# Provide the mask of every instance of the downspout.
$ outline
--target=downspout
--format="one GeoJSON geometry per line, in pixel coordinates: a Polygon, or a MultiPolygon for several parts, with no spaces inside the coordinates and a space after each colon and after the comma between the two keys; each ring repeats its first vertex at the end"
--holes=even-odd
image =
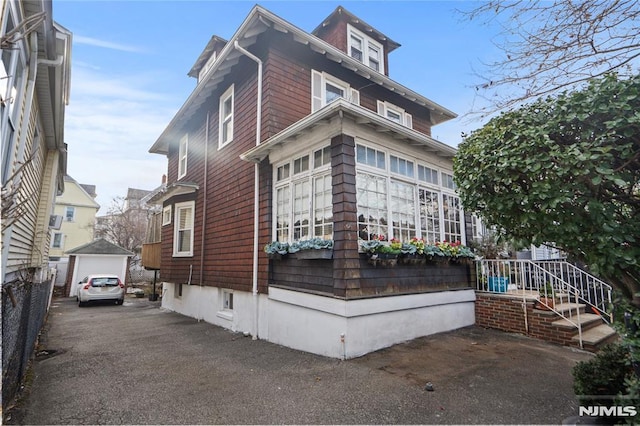
{"type": "Polygon", "coordinates": [[[206,220],[207,216],[208,198],[207,192],[208,182],[208,157],[209,135],[210,112],[208,110],[206,118],[205,139],[204,161],[203,192],[204,190],[203,201],[203,215],[202,219],[201,242],[200,270],[199,285],[203,286],[203,276],[205,240],[206,220]]]}
{"type": "MultiPolygon", "coordinates": [[[[255,341],[258,337],[258,315],[259,311],[258,306],[258,264],[259,242],[258,236],[259,228],[259,164],[255,162],[254,169],[254,233],[253,264],[252,287],[254,315],[252,338],[255,341]]],[[[257,81],[257,106],[256,129],[256,147],[260,144],[261,119],[262,111],[262,62],[259,58],[240,46],[237,40],[234,40],[234,46],[237,50],[251,59],[258,64],[257,81]]]]}

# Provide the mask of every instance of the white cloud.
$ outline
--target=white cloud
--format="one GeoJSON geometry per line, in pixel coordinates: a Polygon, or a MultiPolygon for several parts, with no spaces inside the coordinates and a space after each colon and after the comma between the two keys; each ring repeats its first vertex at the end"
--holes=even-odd
{"type": "MultiPolygon", "coordinates": [[[[160,185],[162,175],[166,173],[166,157],[147,152],[174,115],[179,106],[166,95],[144,88],[154,84],[149,74],[132,74],[115,77],[102,75],[94,71],[83,68],[74,72],[71,100],[66,110],[65,125],[65,140],[68,145],[68,174],[80,183],[96,185],[97,201],[101,206],[99,214],[105,214],[114,197],[125,197],[128,188],[151,190],[160,185]]],[[[160,86],[156,75],[155,84],[160,86]]]]}
{"type": "Polygon", "coordinates": [[[143,50],[135,46],[121,44],[108,41],[101,40],[89,37],[74,35],[73,39],[74,43],[87,45],[95,47],[99,47],[114,50],[137,53],[143,52],[143,50]]]}

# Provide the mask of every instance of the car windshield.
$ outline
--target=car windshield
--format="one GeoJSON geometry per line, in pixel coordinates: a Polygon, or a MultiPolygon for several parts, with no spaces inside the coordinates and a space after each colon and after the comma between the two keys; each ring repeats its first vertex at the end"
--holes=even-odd
{"type": "Polygon", "coordinates": [[[96,277],[98,278],[93,278],[91,281],[91,285],[95,287],[102,286],[117,286],[118,284],[118,278],[112,277],[96,277]]]}

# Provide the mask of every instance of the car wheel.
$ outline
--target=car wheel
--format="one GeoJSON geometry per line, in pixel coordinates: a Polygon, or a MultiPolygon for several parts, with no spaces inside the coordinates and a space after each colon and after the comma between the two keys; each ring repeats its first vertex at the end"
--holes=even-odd
{"type": "Polygon", "coordinates": [[[124,299],[117,299],[116,301],[116,305],[122,305],[124,301],[124,299]]]}
{"type": "Polygon", "coordinates": [[[78,300],[78,306],[80,307],[84,307],[86,304],[86,302],[81,302],[83,301],[78,300]]]}

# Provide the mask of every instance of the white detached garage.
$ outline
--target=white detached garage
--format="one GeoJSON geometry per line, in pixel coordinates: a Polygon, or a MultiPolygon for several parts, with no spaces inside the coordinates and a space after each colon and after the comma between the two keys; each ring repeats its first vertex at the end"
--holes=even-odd
{"type": "Polygon", "coordinates": [[[92,242],[67,251],[66,254],[69,255],[69,267],[65,287],[69,296],[75,296],[78,283],[85,277],[92,274],[115,274],[119,276],[124,284],[127,284],[127,274],[130,258],[134,256],[134,253],[103,239],[99,239],[92,242]]]}

